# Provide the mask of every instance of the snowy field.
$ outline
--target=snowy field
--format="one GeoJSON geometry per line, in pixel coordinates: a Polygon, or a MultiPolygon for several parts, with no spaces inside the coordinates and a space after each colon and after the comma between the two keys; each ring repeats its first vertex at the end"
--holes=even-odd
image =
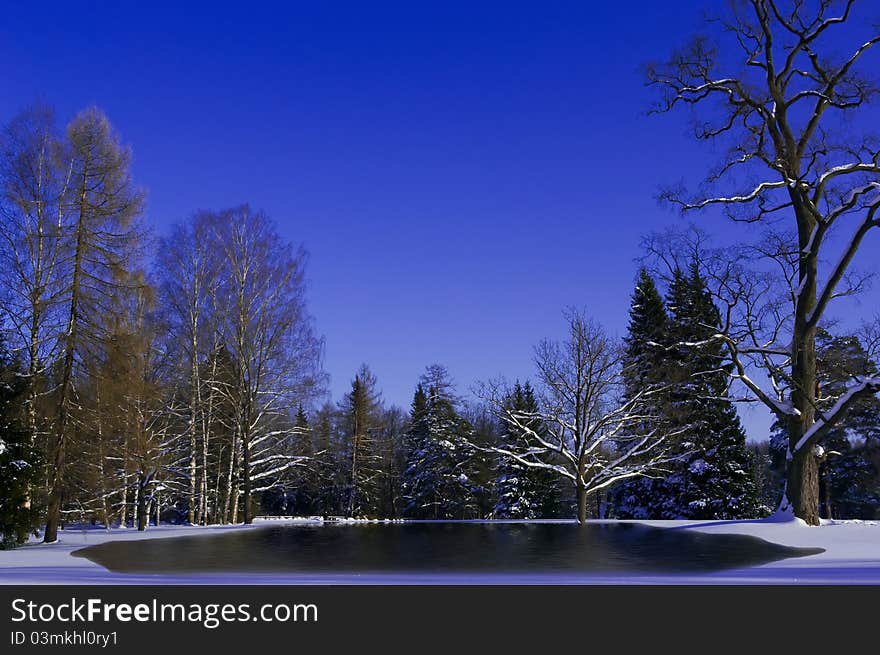
{"type": "Polygon", "coordinates": [[[0,584],[391,584],[880,584],[880,521],[829,521],[817,528],[808,527],[797,521],[756,521],[645,521],[641,523],[673,530],[694,530],[717,533],[734,533],[750,535],[787,546],[824,548],[824,553],[779,561],[764,565],[706,574],[665,575],[604,575],[588,574],[533,575],[365,574],[313,575],[272,574],[138,575],[112,573],[84,558],[70,555],[74,550],[110,541],[149,539],[219,533],[225,531],[258,529],[267,522],[249,526],[164,526],[143,532],[127,529],[109,531],[94,529],[61,531],[59,543],[48,545],[33,543],[12,551],[0,551],[0,584]]]}

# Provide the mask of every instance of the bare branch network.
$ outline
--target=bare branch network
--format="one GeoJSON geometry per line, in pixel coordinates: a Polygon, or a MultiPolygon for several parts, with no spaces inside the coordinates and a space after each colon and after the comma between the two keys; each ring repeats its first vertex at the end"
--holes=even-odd
{"type": "Polygon", "coordinates": [[[665,63],[648,67],[648,81],[661,92],[653,113],[664,113],[682,105],[701,111],[694,121],[695,137],[723,145],[726,155],[704,182],[704,194],[690,197],[673,188],[661,195],[686,213],[718,206],[731,220],[760,224],[768,229],[763,244],[709,255],[705,263],[725,318],[724,330],[715,337],[725,343],[734,365],[731,375],[784,422],[801,421],[804,429],[791,445],[791,458],[814,447],[857,399],[880,392],[880,378],[857,377],[831,410],[819,412],[814,392],[813,337],[834,299],[857,294],[869,279],[852,267],[862,243],[880,227],[880,147],[877,139],[866,135],[854,143],[847,121],[878,95],[877,81],[863,71],[877,70],[876,51],[880,31],[861,20],[862,40],[843,56],[831,57],[823,39],[845,25],[854,32],[854,2],[785,3],[774,0],[751,0],[733,5],[732,15],[716,22],[722,36],[731,39],[731,47],[724,49],[702,36],[692,40],[665,63]],[[781,275],[746,266],[759,259],[772,264],[781,275]],[[757,368],[769,380],[769,390],[749,373],[757,368]],[[828,237],[848,231],[846,240],[838,249],[828,237]],[[792,231],[778,230],[775,226],[793,215],[792,231]]]}

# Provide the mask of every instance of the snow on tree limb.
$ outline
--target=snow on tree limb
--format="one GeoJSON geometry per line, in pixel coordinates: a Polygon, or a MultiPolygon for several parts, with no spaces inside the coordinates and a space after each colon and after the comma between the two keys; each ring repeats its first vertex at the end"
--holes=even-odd
{"type": "Polygon", "coordinates": [[[801,437],[792,450],[792,455],[811,447],[818,443],[829,429],[838,424],[856,401],[868,395],[880,393],[880,377],[873,377],[860,380],[848,388],[846,393],[842,395],[828,411],[823,413],[801,437]]]}

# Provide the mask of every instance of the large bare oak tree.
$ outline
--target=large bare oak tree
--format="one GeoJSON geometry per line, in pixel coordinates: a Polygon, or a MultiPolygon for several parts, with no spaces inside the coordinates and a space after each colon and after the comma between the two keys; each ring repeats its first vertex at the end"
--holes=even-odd
{"type": "MultiPolygon", "coordinates": [[[[663,194],[686,211],[720,207],[733,220],[773,226],[774,233],[790,243],[769,245],[768,256],[778,261],[780,253],[789,253],[794,274],[781,280],[790,286],[790,307],[779,322],[775,340],[760,343],[723,334],[734,362],[734,375],[787,426],[790,437],[787,481],[783,507],[813,526],[819,523],[817,448],[828,430],[839,422],[857,399],[880,391],[880,378],[856,377],[830,410],[819,412],[815,345],[816,331],[834,299],[856,289],[848,284],[860,246],[880,225],[880,145],[864,131],[863,109],[877,95],[878,87],[863,71],[878,70],[874,48],[880,40],[880,27],[857,13],[855,1],[737,0],[724,19],[712,22],[724,47],[700,35],[662,64],[648,67],[649,82],[661,91],[660,113],[687,106],[699,111],[695,123],[696,138],[722,144],[727,155],[706,179],[700,195],[691,196],[678,189],[663,194]],[[769,390],[748,375],[744,354],[756,355],[770,377],[783,383],[769,390]],[[830,235],[846,233],[843,246],[836,245],[830,235]],[[852,44],[841,54],[841,42],[852,44]]],[[[751,325],[739,331],[740,338],[755,334],[751,325]]],[[[744,320],[761,320],[746,308],[744,320]]],[[[747,294],[738,296],[735,302],[747,302],[747,294]]]]}

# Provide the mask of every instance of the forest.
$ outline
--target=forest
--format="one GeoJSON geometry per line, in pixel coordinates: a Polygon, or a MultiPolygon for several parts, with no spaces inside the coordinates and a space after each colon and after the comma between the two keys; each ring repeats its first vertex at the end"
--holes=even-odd
{"type": "MultiPolygon", "coordinates": [[[[151,524],[251,523],[259,515],[432,519],[643,518],[735,519],[768,516],[783,498],[790,427],[779,419],[767,441],[748,442],[735,406],[741,399],[731,382],[742,376],[725,340],[731,313],[719,304],[731,277],[718,276],[723,249],[711,249],[695,229],[646,237],[643,264],[635,269],[627,334],[619,339],[579,307],[589,303],[589,290],[560,313],[561,340],[543,339],[533,347],[534,374],[527,380],[488,379],[471,389],[459,389],[444,365],[430,362],[413,386],[412,404],[404,409],[384,403],[379,382],[366,363],[353,373],[349,393],[331,400],[322,366],[323,339],[308,306],[306,274],[309,255],[301,244],[285,242],[274,219],[249,205],[195,212],[157,235],[145,216],[143,192],[131,175],[132,153],[100,108],[85,108],[62,127],[49,107],[34,105],[6,124],[0,137],[0,327],[0,533],[5,547],[15,546],[38,532],[51,543],[66,524],[145,529],[151,524]]],[[[880,494],[880,398],[866,394],[851,405],[846,420],[830,426],[818,455],[822,517],[877,518],[880,494]]],[[[846,392],[851,376],[876,378],[878,335],[869,329],[849,332],[819,325],[816,340],[819,411],[829,411],[846,392]]]]}

